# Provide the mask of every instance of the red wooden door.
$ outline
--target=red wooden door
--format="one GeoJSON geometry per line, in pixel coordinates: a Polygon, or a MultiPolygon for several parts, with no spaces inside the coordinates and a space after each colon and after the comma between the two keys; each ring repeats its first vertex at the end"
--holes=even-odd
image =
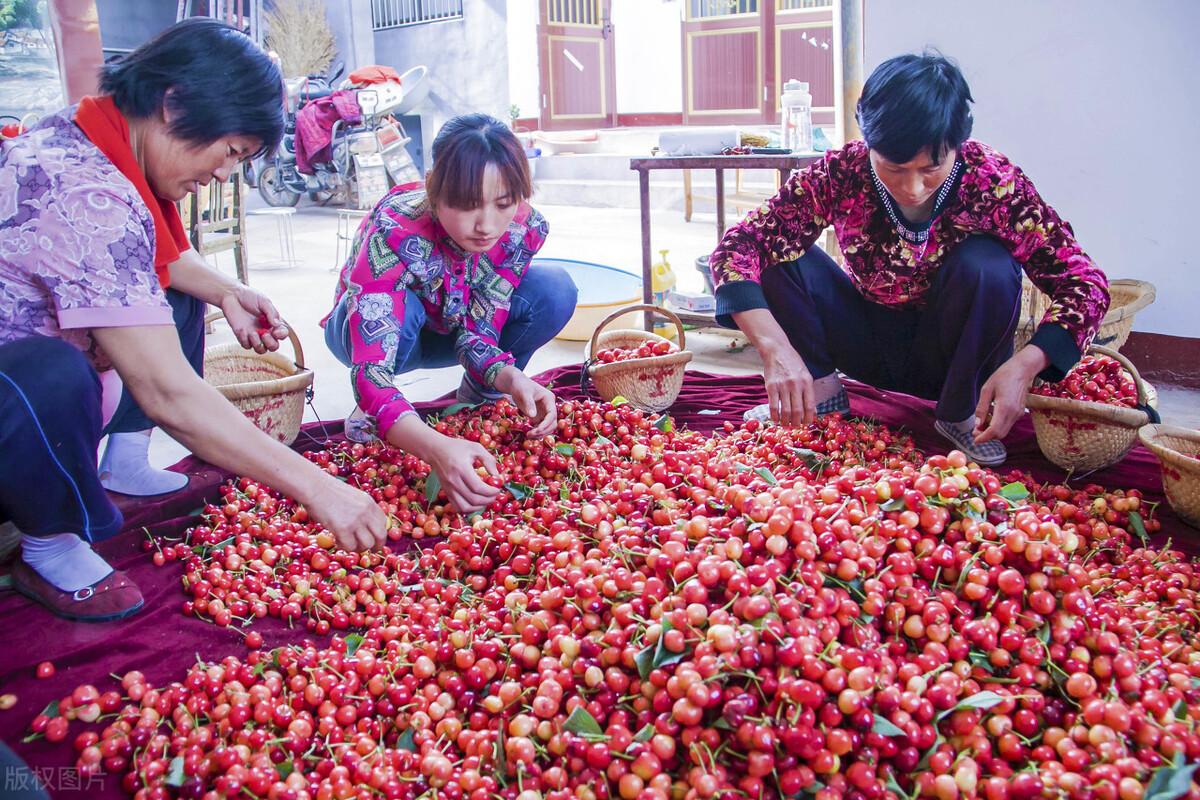
{"type": "MultiPolygon", "coordinates": [[[[834,59],[835,55],[832,0],[777,0],[774,22],[774,85],[781,88],[787,80],[794,78],[808,83],[812,100],[813,122],[818,125],[833,125],[835,121],[834,59]]],[[[779,121],[779,88],[774,93],[772,121],[779,121]]]]}
{"type": "Polygon", "coordinates": [[[764,123],[771,111],[767,99],[772,91],[764,81],[774,77],[764,69],[768,55],[765,49],[774,43],[765,35],[775,0],[685,0],[683,31],[684,124],[764,123]]]}
{"type": "Polygon", "coordinates": [[[542,99],[540,123],[545,131],[596,127],[613,127],[616,123],[614,54],[611,18],[611,0],[539,0],[539,64],[542,99]]]}
{"type": "Polygon", "coordinates": [[[834,85],[833,0],[686,0],[683,30],[684,122],[690,124],[778,123],[779,119],[779,97],[783,83],[792,78],[810,83],[815,124],[832,124],[834,120],[834,85]]]}

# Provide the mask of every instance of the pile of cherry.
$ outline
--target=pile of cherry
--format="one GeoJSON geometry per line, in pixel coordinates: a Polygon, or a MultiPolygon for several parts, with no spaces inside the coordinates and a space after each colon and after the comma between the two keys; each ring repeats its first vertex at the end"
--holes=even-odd
{"type": "Polygon", "coordinates": [[[648,340],[641,343],[635,348],[611,348],[601,349],[596,352],[593,359],[595,363],[602,364],[665,355],[678,352],[678,348],[674,343],[664,340],[648,340]]]}
{"type": "Polygon", "coordinates": [[[1031,392],[1042,396],[1079,400],[1135,408],[1138,402],[1137,387],[1132,377],[1116,359],[1103,355],[1087,355],[1058,383],[1043,383],[1034,387],[1031,392]]]}
{"type": "Polygon", "coordinates": [[[467,518],[448,510],[426,464],[383,446],[351,444],[307,455],[317,464],[373,494],[391,515],[397,553],[345,553],[291,501],[244,479],[230,484],[185,540],[150,543],[154,560],[182,569],[183,611],[243,631],[250,653],[195,666],[177,682],[155,687],[134,671],[113,687],[81,686],[33,720],[33,730],[64,739],[71,719],[80,770],[123,774],[123,788],[141,798],[436,798],[480,800],[677,800],[774,797],[859,798],[1200,798],[1192,778],[1200,752],[1200,573],[1177,552],[1147,547],[1155,510],[1134,492],[1047,485],[970,466],[960,452],[926,458],[905,438],[877,425],[831,417],[804,429],[727,425],[712,436],[674,429],[669,418],[592,402],[560,403],[558,436],[530,442],[524,420],[508,403],[462,412],[436,423],[441,430],[479,441],[499,455],[506,490],[490,509],[467,518]],[[263,651],[254,622],[273,616],[327,638],[263,651]]]}

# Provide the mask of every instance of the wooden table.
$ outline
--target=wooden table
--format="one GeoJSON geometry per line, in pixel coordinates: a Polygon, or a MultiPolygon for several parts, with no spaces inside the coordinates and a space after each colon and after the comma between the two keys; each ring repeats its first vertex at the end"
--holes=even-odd
{"type": "MultiPolygon", "coordinates": [[[[715,173],[717,238],[719,242],[726,230],[724,179],[724,169],[774,169],[779,171],[781,185],[792,172],[820,159],[822,155],[818,153],[806,154],[767,155],[763,154],[740,155],[672,156],[630,158],[630,168],[639,172],[642,253],[643,303],[653,304],[649,190],[650,171],[658,170],[713,169],[715,173]]],[[[676,311],[684,323],[704,327],[716,326],[714,314],[676,311]]],[[[645,330],[651,330],[653,323],[650,313],[645,313],[645,330]]]]}

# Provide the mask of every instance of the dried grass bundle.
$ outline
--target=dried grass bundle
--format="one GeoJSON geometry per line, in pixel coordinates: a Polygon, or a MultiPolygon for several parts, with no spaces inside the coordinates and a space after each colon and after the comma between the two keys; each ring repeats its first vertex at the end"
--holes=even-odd
{"type": "Polygon", "coordinates": [[[284,77],[291,78],[326,72],[335,55],[335,40],[325,16],[324,4],[318,0],[277,0],[272,9],[264,14],[266,30],[265,42],[267,47],[279,54],[284,77]]]}

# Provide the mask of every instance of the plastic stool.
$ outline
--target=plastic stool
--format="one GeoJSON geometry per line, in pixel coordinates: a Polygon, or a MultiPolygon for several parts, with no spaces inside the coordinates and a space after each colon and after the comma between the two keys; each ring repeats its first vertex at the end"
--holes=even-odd
{"type": "Polygon", "coordinates": [[[265,216],[272,217],[276,220],[279,251],[279,259],[262,262],[250,261],[250,268],[294,268],[300,260],[295,256],[294,243],[294,234],[292,220],[296,213],[296,209],[292,207],[271,207],[250,210],[246,212],[247,216],[265,216]]]}
{"type": "Polygon", "coordinates": [[[336,241],[335,264],[331,267],[330,272],[340,272],[344,263],[344,259],[349,256],[349,250],[355,237],[362,218],[368,215],[371,211],[364,209],[343,208],[338,210],[336,241]]]}

